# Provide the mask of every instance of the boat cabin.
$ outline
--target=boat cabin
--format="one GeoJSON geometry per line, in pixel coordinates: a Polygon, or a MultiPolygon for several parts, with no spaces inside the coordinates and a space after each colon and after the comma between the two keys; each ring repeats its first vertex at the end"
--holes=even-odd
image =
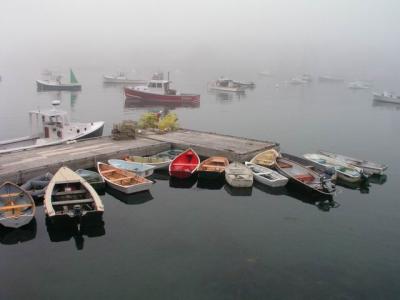
{"type": "Polygon", "coordinates": [[[152,93],[170,95],[175,95],[177,91],[170,88],[170,84],[171,82],[167,80],[152,80],[148,83],[147,87],[147,91],[152,93]]]}
{"type": "Polygon", "coordinates": [[[35,129],[35,123],[37,132],[41,132],[43,138],[49,138],[60,139],[64,138],[63,135],[63,131],[64,127],[69,126],[69,120],[67,112],[58,110],[54,108],[49,110],[38,110],[29,112],[29,114],[31,125],[31,129],[35,129]],[[39,130],[40,127],[43,130],[39,130]]]}

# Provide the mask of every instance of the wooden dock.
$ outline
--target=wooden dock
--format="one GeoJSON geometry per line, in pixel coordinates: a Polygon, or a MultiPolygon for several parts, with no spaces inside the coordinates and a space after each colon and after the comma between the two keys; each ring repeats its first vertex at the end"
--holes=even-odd
{"type": "Polygon", "coordinates": [[[111,158],[120,158],[125,155],[152,155],[173,148],[184,148],[192,147],[201,156],[207,157],[214,155],[226,156],[230,160],[244,161],[252,157],[255,153],[279,146],[273,142],[261,141],[211,133],[182,129],[177,131],[164,134],[144,133],[134,140],[116,141],[108,137],[104,137],[86,140],[65,144],[9,153],[0,155],[0,182],[8,180],[20,184],[33,177],[49,172],[55,173],[61,166],[65,165],[73,169],[95,167],[97,161],[106,161],[111,158]]]}

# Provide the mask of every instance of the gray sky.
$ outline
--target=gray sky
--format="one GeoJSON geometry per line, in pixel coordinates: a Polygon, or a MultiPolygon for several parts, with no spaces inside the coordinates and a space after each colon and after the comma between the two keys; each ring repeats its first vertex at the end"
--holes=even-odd
{"type": "Polygon", "coordinates": [[[400,1],[392,0],[296,0],[233,1],[205,0],[200,1],[180,0],[157,1],[151,0],[141,1],[115,0],[111,1],[79,0],[2,0],[0,6],[0,66],[21,63],[42,65],[46,66],[63,62],[67,64],[92,66],[101,65],[109,66],[121,64],[127,61],[140,66],[170,64],[195,66],[219,65],[251,66],[255,68],[289,68],[338,73],[350,67],[360,72],[370,72],[377,67],[399,69],[400,35],[399,13],[400,1]]]}

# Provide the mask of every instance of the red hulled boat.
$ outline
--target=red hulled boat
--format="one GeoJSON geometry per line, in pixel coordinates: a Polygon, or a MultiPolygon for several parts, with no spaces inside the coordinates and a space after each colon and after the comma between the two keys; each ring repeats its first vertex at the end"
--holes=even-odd
{"type": "Polygon", "coordinates": [[[170,81],[166,80],[157,80],[153,79],[146,86],[126,87],[124,89],[126,99],[134,99],[144,101],[156,101],[164,103],[191,103],[191,104],[200,102],[200,94],[192,94],[180,93],[175,90],[170,88],[170,81]]]}
{"type": "Polygon", "coordinates": [[[198,168],[200,164],[200,159],[196,152],[192,149],[188,149],[179,155],[173,160],[169,166],[169,172],[170,176],[178,178],[183,179],[191,177],[198,168]]]}

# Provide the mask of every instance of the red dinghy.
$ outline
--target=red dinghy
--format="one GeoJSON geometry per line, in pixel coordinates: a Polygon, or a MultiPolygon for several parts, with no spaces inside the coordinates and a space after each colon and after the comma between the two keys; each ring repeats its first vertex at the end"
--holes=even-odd
{"type": "Polygon", "coordinates": [[[192,149],[188,149],[179,155],[173,160],[169,166],[169,172],[170,176],[182,179],[189,178],[198,168],[200,164],[200,159],[196,152],[192,149]]]}

